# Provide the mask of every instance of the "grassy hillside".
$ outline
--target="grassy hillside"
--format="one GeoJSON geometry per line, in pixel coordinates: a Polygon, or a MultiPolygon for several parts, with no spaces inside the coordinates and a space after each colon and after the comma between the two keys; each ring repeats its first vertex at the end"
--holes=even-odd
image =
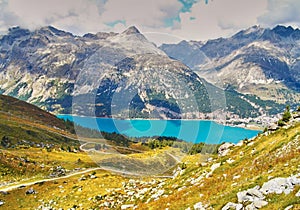
{"type": "MultiPolygon", "coordinates": [[[[13,182],[32,177],[50,174],[49,169],[58,166],[62,166],[65,168],[70,169],[81,166],[70,166],[80,158],[86,160],[89,158],[80,154],[75,155],[74,151],[78,151],[80,145],[73,134],[70,133],[67,128],[68,126],[65,122],[46,112],[32,105],[14,98],[7,96],[0,95],[0,185],[6,182],[13,182]]],[[[94,165],[90,159],[87,165],[94,165]]]]}
{"type": "MultiPolygon", "coordinates": [[[[113,164],[120,164],[121,168],[131,167],[132,171],[145,171],[147,166],[154,171],[163,166],[168,166],[163,162],[169,158],[173,161],[171,157],[176,155],[180,157],[179,149],[165,147],[155,147],[151,150],[124,156],[115,156],[115,154],[104,155],[96,155],[97,161],[93,156],[97,151],[91,150],[88,154],[78,151],[73,151],[77,144],[70,139],[62,136],[59,132],[71,136],[67,131],[53,127],[46,121],[42,124],[35,123],[26,117],[19,118],[6,112],[0,112],[0,126],[8,126],[0,130],[1,134],[13,140],[15,147],[0,147],[0,192],[5,190],[0,195],[0,209],[124,209],[128,207],[128,209],[194,209],[195,204],[203,206],[207,209],[221,209],[229,202],[238,203],[237,194],[255,187],[259,188],[266,183],[276,178],[286,178],[294,175],[300,179],[300,123],[296,120],[273,132],[266,132],[251,140],[244,140],[242,144],[231,146],[225,156],[203,154],[187,155],[174,167],[169,168],[168,174],[173,176],[155,176],[151,175],[143,176],[132,173],[128,174],[118,171],[109,172],[99,168],[95,161],[101,162],[101,166],[109,167],[113,164]],[[21,139],[25,139],[29,142],[46,142],[57,145],[49,148],[16,143],[21,139]],[[71,146],[71,153],[67,149],[63,149],[57,146],[71,146]],[[19,187],[6,192],[7,188],[14,185],[19,187]],[[155,158],[161,162],[155,163],[155,158]]],[[[300,183],[293,185],[289,193],[267,194],[264,199],[268,204],[261,209],[300,209],[300,193],[300,183]]],[[[241,203],[244,207],[252,203],[249,200],[241,203]]],[[[87,150],[90,145],[95,146],[90,143],[85,146],[87,150]]]]}
{"type": "MultiPolygon", "coordinates": [[[[241,146],[232,148],[229,154],[224,157],[215,156],[211,162],[206,163],[201,166],[199,155],[186,157],[187,168],[182,173],[182,175],[173,180],[168,181],[166,188],[173,193],[164,198],[145,204],[140,205],[141,209],[162,209],[166,208],[173,209],[184,209],[191,207],[196,203],[201,202],[214,209],[221,209],[227,202],[237,202],[237,192],[252,188],[256,186],[261,186],[270,179],[278,177],[287,177],[300,173],[300,125],[299,123],[287,128],[283,128],[275,132],[268,135],[264,134],[259,136],[252,141],[246,142],[241,146]],[[210,173],[212,164],[221,164],[212,174],[210,173]]],[[[283,209],[293,204],[293,209],[300,209],[300,198],[294,195],[299,191],[300,186],[296,185],[292,193],[288,195],[282,194],[278,195],[272,194],[268,195],[266,200],[270,203],[263,209],[283,209]]]]}
{"type": "Polygon", "coordinates": [[[22,146],[25,147],[35,147],[51,149],[52,148],[72,146],[77,148],[80,144],[75,139],[76,137],[70,133],[70,129],[67,123],[53,115],[25,102],[19,100],[8,96],[0,95],[0,147],[5,148],[14,148],[22,146]]]}
{"type": "Polygon", "coordinates": [[[14,117],[18,117],[27,121],[33,122],[39,124],[53,127],[65,130],[66,128],[66,124],[55,116],[39,108],[38,107],[12,97],[3,95],[0,95],[0,113],[5,114],[8,116],[14,117]]]}
{"type": "MultiPolygon", "coordinates": [[[[122,205],[132,204],[138,209],[183,209],[192,208],[197,203],[201,202],[208,209],[221,209],[227,202],[237,202],[237,193],[255,186],[261,186],[267,181],[277,177],[288,177],[299,173],[300,135],[300,124],[296,123],[287,128],[283,128],[271,134],[263,134],[251,141],[244,141],[244,145],[232,147],[228,155],[222,157],[215,155],[211,157],[201,154],[186,156],[179,165],[176,175],[172,178],[123,176],[119,174],[113,174],[100,170],[68,178],[34,185],[12,191],[7,195],[0,195],[0,200],[4,201],[7,209],[33,209],[45,207],[62,208],[67,209],[72,207],[80,209],[120,209],[122,205]],[[25,195],[31,187],[38,193],[33,195],[25,195]],[[212,165],[215,169],[212,173],[212,165]]],[[[283,209],[291,205],[293,209],[300,209],[300,199],[294,195],[300,190],[300,185],[295,185],[293,191],[289,194],[270,194],[265,197],[269,204],[261,209],[283,209]]],[[[54,152],[48,154],[53,157],[54,152]]],[[[157,149],[161,151],[165,149],[157,149]]]]}

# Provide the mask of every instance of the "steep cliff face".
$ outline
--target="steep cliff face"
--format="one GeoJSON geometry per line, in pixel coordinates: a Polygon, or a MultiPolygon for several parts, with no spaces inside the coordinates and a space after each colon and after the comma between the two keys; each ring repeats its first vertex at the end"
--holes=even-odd
{"type": "Polygon", "coordinates": [[[252,93],[264,99],[268,99],[283,103],[295,103],[299,100],[300,82],[299,60],[300,48],[300,30],[290,27],[278,26],[272,29],[261,28],[257,25],[246,30],[241,31],[230,38],[222,38],[205,42],[188,42],[184,41],[176,45],[162,45],[160,48],[165,51],[168,55],[183,62],[195,71],[199,75],[205,78],[215,84],[222,87],[232,86],[241,93],[252,93]]]}

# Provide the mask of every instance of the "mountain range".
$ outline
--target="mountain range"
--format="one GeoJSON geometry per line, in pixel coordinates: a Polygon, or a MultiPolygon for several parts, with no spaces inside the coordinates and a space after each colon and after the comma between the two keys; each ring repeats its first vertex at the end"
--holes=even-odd
{"type": "Polygon", "coordinates": [[[177,44],[163,44],[160,48],[171,57],[181,61],[192,69],[200,76],[220,87],[225,88],[231,87],[241,93],[248,94],[253,94],[264,100],[272,100],[281,103],[286,103],[293,104],[299,102],[300,80],[300,70],[299,72],[300,61],[299,57],[300,53],[300,30],[292,28],[291,26],[287,27],[279,25],[272,29],[264,28],[259,26],[255,26],[239,32],[231,37],[205,41],[206,42],[196,41],[183,41],[177,44]]]}
{"type": "Polygon", "coordinates": [[[36,105],[51,112],[92,116],[128,118],[132,117],[153,118],[197,118],[212,117],[221,113],[230,117],[254,117],[264,114],[281,112],[285,103],[296,104],[299,94],[299,72],[297,68],[297,41],[299,37],[299,30],[281,27],[270,30],[256,27],[240,32],[229,39],[222,38],[205,42],[183,41],[176,45],[163,45],[159,48],[149,41],[145,37],[135,26],[131,27],[121,33],[105,33],[87,34],[79,36],[48,26],[32,31],[18,27],[11,28],[7,34],[2,36],[0,40],[0,93],[16,97],[36,105]],[[286,54],[289,45],[292,50],[286,54]],[[294,55],[294,60],[287,55],[294,55]],[[287,65],[288,60],[291,65],[287,65]]]}

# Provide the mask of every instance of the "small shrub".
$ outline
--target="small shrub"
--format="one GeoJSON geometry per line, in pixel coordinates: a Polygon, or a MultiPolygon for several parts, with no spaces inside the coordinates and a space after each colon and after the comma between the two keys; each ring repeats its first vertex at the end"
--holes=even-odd
{"type": "Polygon", "coordinates": [[[282,117],[282,120],[285,122],[289,122],[289,121],[291,118],[290,107],[288,106],[286,106],[286,109],[282,117]]]}
{"type": "Polygon", "coordinates": [[[280,120],[277,122],[278,126],[284,126],[285,124],[286,123],[282,120],[280,120]]]}
{"type": "Polygon", "coordinates": [[[182,171],[183,170],[187,168],[187,167],[186,163],[183,162],[180,167],[182,171]]]}

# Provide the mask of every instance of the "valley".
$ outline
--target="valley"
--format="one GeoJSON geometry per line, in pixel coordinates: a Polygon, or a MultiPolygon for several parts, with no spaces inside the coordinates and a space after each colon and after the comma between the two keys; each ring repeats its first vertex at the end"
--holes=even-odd
{"type": "MultiPolygon", "coordinates": [[[[225,206],[258,206],[262,209],[276,209],[288,207],[292,209],[299,209],[300,172],[299,163],[299,129],[299,112],[292,113],[292,118],[282,127],[274,131],[266,131],[252,139],[245,139],[236,144],[226,143],[219,145],[211,146],[218,152],[210,152],[209,145],[203,145],[198,152],[187,154],[182,147],[176,148],[176,144],[184,146],[184,142],[173,143],[166,140],[157,140],[153,147],[139,142],[134,143],[128,142],[130,147],[116,146],[127,144],[125,140],[114,141],[89,137],[75,136],[81,140],[85,139],[85,143],[78,143],[71,132],[70,122],[63,121],[48,113],[34,106],[7,96],[1,96],[1,126],[6,125],[6,129],[1,129],[2,136],[0,155],[1,159],[0,209],[7,209],[150,209],[202,209],[231,209],[225,206]],[[267,186],[274,187],[277,179],[283,179],[288,178],[294,184],[288,184],[289,190],[284,192],[279,189],[275,192],[266,193],[267,186]],[[262,193],[255,202],[251,202],[251,197],[240,198],[240,193],[247,191],[261,190],[255,193],[262,193]],[[26,114],[33,110],[36,115],[26,114]],[[17,117],[19,113],[23,112],[22,117],[17,117]]],[[[82,128],[82,134],[86,132],[86,128],[82,128]]],[[[109,139],[109,134],[101,134],[109,139]]]]}
{"type": "Polygon", "coordinates": [[[300,30],[278,25],[272,29],[255,26],[237,33],[231,37],[202,41],[183,41],[177,44],[164,44],[159,47],[152,43],[134,25],[119,33],[102,32],[77,35],[49,26],[29,30],[21,27],[12,27],[0,39],[0,209],[69,209],[175,209],[193,210],[219,209],[224,210],[237,209],[242,210],[273,209],[300,210],[300,142],[299,71],[298,71],[300,30]]]}

